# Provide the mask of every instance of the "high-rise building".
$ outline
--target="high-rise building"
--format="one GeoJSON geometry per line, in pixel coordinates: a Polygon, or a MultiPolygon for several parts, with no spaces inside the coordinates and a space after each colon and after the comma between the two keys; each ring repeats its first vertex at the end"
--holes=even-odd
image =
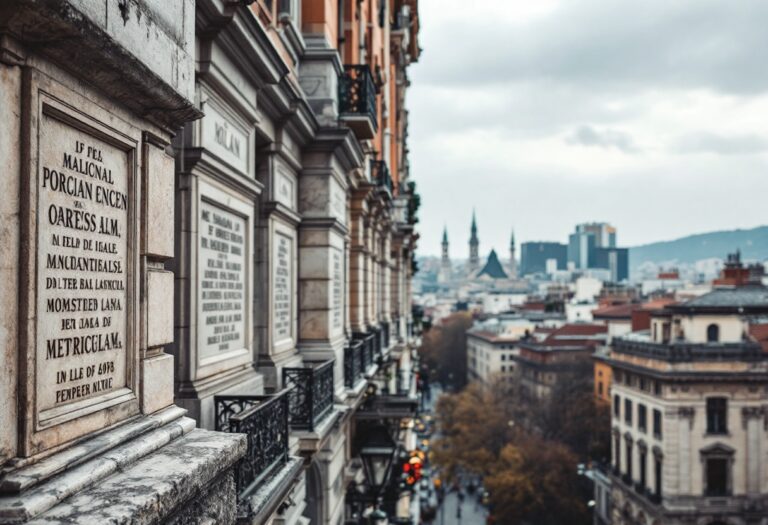
{"type": "Polygon", "coordinates": [[[548,261],[554,261],[555,270],[565,270],[567,266],[567,255],[568,247],[564,244],[553,242],[526,242],[521,244],[521,255],[520,274],[524,276],[535,273],[548,273],[548,261]]]}
{"type": "Polygon", "coordinates": [[[616,284],[629,278],[629,250],[626,248],[601,248],[595,248],[592,268],[603,269],[609,270],[610,276],[610,280],[616,284]]]}
{"type": "Polygon", "coordinates": [[[568,262],[572,264],[575,269],[586,269],[594,267],[594,254],[596,243],[596,239],[594,233],[590,232],[582,232],[578,231],[569,235],[568,250],[568,262]]]}
{"type": "Polygon", "coordinates": [[[576,226],[575,232],[569,235],[568,252],[568,261],[576,270],[599,269],[609,270],[611,281],[618,282],[625,280],[629,277],[628,249],[616,247],[616,229],[607,223],[584,223],[576,226]]]}
{"type": "Polygon", "coordinates": [[[605,360],[612,367],[612,523],[619,525],[650,523],[677,525],[692,523],[742,525],[765,522],[768,499],[768,457],[765,452],[768,435],[766,420],[766,391],[768,387],[768,355],[763,348],[766,331],[765,317],[768,313],[768,289],[759,285],[736,285],[730,284],[682,304],[673,304],[650,313],[650,329],[614,338],[609,356],[605,360]]]}
{"type": "Polygon", "coordinates": [[[473,209],[469,246],[469,252],[468,269],[470,273],[476,272],[480,268],[479,249],[479,239],[477,233],[477,227],[475,213],[473,209]]]}
{"type": "Polygon", "coordinates": [[[592,234],[595,239],[595,246],[598,247],[610,248],[616,246],[616,228],[607,223],[597,222],[592,223],[584,223],[576,226],[576,233],[587,234],[592,234]]]}

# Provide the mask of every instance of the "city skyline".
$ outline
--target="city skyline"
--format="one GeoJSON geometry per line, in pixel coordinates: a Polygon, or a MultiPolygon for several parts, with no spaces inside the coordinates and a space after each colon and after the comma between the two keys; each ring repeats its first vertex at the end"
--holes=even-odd
{"type": "Polygon", "coordinates": [[[759,23],[768,13],[768,5],[755,4],[739,8],[719,2],[678,2],[673,9],[665,2],[653,1],[613,8],[604,0],[521,2],[484,1],[481,17],[474,6],[464,2],[427,0],[419,4],[424,17],[420,36],[425,52],[409,74],[413,83],[408,102],[411,114],[412,169],[419,171],[418,191],[427,196],[420,212],[420,255],[439,255],[444,224],[448,226],[452,257],[466,254],[472,210],[476,207],[481,252],[505,250],[513,227],[519,244],[529,240],[564,240],[575,223],[607,221],[618,228],[620,245],[631,246],[705,232],[765,225],[758,197],[768,191],[768,177],[764,177],[768,147],[760,117],[768,109],[767,82],[754,51],[768,43],[759,23]],[[594,27],[610,28],[595,33],[594,27]]]}

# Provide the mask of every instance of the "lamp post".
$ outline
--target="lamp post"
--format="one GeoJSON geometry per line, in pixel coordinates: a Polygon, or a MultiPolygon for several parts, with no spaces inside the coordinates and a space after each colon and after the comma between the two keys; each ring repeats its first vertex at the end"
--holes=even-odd
{"type": "MultiPolygon", "coordinates": [[[[368,428],[360,452],[365,477],[376,508],[381,494],[389,479],[393,462],[398,449],[397,443],[393,439],[387,426],[382,424],[378,424],[368,428]]],[[[377,508],[369,516],[369,524],[374,525],[387,525],[387,514],[377,508]]]]}
{"type": "Polygon", "coordinates": [[[388,428],[384,424],[371,427],[360,451],[360,456],[363,463],[365,477],[368,484],[374,494],[378,497],[388,480],[393,460],[397,450],[397,445],[391,436],[388,428]]]}

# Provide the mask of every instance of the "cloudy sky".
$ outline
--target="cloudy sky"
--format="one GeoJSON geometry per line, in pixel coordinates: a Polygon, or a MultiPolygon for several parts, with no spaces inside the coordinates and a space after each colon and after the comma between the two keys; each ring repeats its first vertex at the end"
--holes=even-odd
{"type": "Polygon", "coordinates": [[[443,224],[448,226],[452,257],[466,257],[472,208],[476,207],[482,255],[493,247],[506,253],[512,227],[519,242],[530,240],[565,240],[575,223],[595,220],[612,222],[618,229],[619,244],[627,246],[720,229],[752,227],[768,223],[768,1],[759,0],[420,0],[420,45],[424,50],[419,62],[410,68],[412,85],[409,92],[411,171],[422,196],[420,255],[439,255],[443,224]]]}

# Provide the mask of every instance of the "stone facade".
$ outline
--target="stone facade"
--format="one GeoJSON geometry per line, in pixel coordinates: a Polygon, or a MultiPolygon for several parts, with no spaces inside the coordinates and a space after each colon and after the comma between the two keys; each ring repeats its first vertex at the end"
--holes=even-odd
{"type": "Polygon", "coordinates": [[[763,448],[768,436],[766,425],[767,358],[760,345],[750,340],[750,322],[768,310],[768,296],[762,286],[728,290],[718,289],[688,303],[669,306],[652,314],[650,331],[638,332],[614,339],[610,356],[604,359],[612,368],[613,380],[611,390],[613,404],[612,441],[612,523],[717,524],[765,524],[768,499],[768,467],[763,448]],[[757,294],[764,296],[763,304],[749,304],[749,298],[757,294]]]}
{"type": "Polygon", "coordinates": [[[172,142],[176,160],[175,332],[176,400],[203,428],[252,434],[244,463],[256,466],[248,472],[237,472],[239,523],[337,524],[353,516],[346,497],[351,482],[362,482],[362,471],[349,469],[358,463],[355,436],[363,408],[371,405],[370,390],[415,398],[410,307],[411,260],[415,246],[405,146],[406,114],[403,105],[407,65],[418,55],[416,2],[344,1],[342,12],[323,2],[225,3],[203,0],[197,2],[196,34],[195,104],[205,117],[187,124],[172,142]],[[364,51],[350,42],[368,42],[364,51]],[[339,30],[350,33],[342,44],[339,30]]]}
{"type": "MultiPolygon", "coordinates": [[[[5,125],[0,141],[5,167],[0,205],[0,270],[2,357],[6,370],[0,384],[0,523],[181,523],[338,524],[372,508],[346,495],[363,480],[356,438],[360,427],[385,421],[395,430],[414,415],[416,403],[414,349],[417,342],[411,318],[412,261],[417,237],[406,146],[407,113],[404,104],[408,65],[419,57],[417,1],[265,2],[127,0],[118,2],[9,0],[0,5],[0,113],[5,125]]],[[[408,492],[385,496],[386,510],[407,519],[408,492]]],[[[403,443],[413,441],[406,430],[398,435],[403,443]]]]}
{"type": "Polygon", "coordinates": [[[1,354],[6,371],[0,383],[0,523],[96,523],[115,522],[155,523],[182,515],[190,501],[208,501],[204,515],[219,523],[232,523],[234,465],[246,450],[244,437],[195,429],[195,422],[174,404],[173,356],[164,351],[173,340],[173,274],[169,269],[174,255],[174,161],[168,149],[176,129],[202,115],[194,102],[194,4],[190,2],[49,2],[9,1],[0,5],[0,112],[5,122],[0,151],[6,160],[0,204],[3,225],[0,236],[3,307],[1,354]]]}

